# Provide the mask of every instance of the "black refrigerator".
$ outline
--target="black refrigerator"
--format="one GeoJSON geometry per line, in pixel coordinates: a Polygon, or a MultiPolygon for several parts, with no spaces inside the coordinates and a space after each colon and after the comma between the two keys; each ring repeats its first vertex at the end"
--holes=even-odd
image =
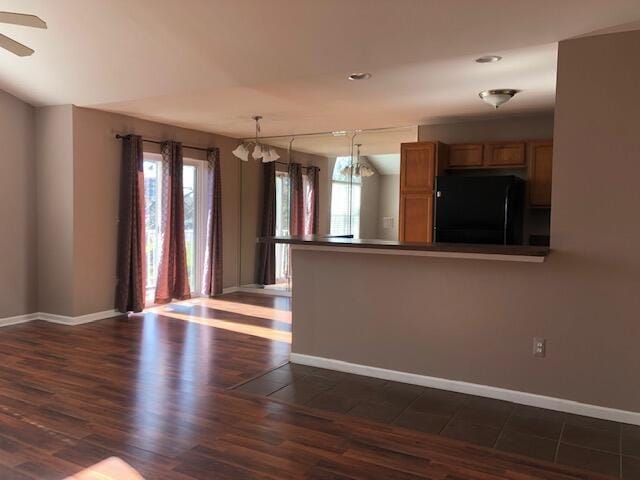
{"type": "Polygon", "coordinates": [[[524,201],[524,181],[513,175],[485,176],[470,176],[452,175],[450,176],[437,176],[436,183],[434,225],[434,238],[436,242],[483,244],[521,244],[524,201]]]}

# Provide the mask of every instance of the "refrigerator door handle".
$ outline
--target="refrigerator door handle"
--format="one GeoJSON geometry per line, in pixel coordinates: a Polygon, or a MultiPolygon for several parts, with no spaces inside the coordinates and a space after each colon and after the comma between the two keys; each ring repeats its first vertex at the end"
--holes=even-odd
{"type": "Polygon", "coordinates": [[[507,234],[509,226],[509,202],[511,186],[509,185],[506,190],[505,200],[504,207],[504,217],[503,244],[507,246],[508,240],[508,236],[507,234]]]}

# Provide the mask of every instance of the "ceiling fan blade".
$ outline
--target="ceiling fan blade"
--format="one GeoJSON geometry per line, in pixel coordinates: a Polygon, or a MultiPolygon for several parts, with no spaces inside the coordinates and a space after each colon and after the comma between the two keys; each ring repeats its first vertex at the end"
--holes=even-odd
{"type": "Polygon", "coordinates": [[[33,54],[34,50],[0,33],[0,48],[3,48],[13,53],[18,56],[23,57],[29,56],[33,54]]]}
{"type": "Polygon", "coordinates": [[[38,28],[46,29],[48,25],[44,21],[35,15],[14,13],[10,12],[0,12],[0,23],[4,23],[17,25],[38,28]]]}

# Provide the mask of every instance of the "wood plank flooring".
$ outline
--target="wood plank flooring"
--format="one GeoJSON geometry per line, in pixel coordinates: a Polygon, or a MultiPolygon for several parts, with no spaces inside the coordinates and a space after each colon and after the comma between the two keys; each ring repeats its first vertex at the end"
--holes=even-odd
{"type": "Polygon", "coordinates": [[[289,406],[226,388],[251,378],[286,361],[289,351],[291,323],[288,298],[233,293],[213,300],[162,307],[148,313],[71,327],[35,322],[0,329],[0,480],[57,480],[110,456],[122,457],[149,480],[238,479],[313,479],[317,480],[436,479],[459,480],[596,479],[604,477],[470,445],[456,441],[302,407],[289,406]]]}

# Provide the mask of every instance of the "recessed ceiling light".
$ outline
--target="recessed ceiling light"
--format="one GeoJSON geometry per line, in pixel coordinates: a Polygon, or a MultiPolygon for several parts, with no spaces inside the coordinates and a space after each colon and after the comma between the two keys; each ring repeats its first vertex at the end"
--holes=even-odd
{"type": "Polygon", "coordinates": [[[487,55],[489,56],[484,56],[480,57],[475,60],[478,63],[494,63],[499,61],[503,58],[501,56],[493,55],[487,55]]]}
{"type": "Polygon", "coordinates": [[[366,80],[371,78],[372,76],[370,73],[366,72],[361,72],[359,73],[353,73],[348,76],[349,81],[350,80],[366,80]]]}

